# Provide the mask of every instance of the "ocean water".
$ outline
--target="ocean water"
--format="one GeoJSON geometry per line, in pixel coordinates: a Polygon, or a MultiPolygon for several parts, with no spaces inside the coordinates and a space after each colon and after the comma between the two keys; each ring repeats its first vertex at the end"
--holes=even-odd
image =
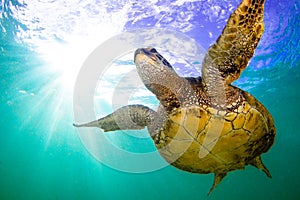
{"type": "MultiPolygon", "coordinates": [[[[272,179],[267,178],[264,173],[248,165],[245,170],[231,171],[209,197],[207,193],[213,181],[213,174],[191,174],[167,165],[143,173],[139,167],[151,165],[151,160],[133,159],[101,147],[101,141],[96,142],[96,147],[85,141],[98,141],[98,136],[103,134],[99,129],[90,129],[91,135],[85,135],[72,126],[76,115],[73,107],[75,84],[85,61],[92,51],[116,35],[143,28],[157,28],[179,32],[192,39],[206,50],[217,39],[223,28],[230,13],[236,8],[240,1],[236,0],[216,1],[193,0],[159,1],[155,0],[147,1],[95,1],[11,0],[0,0],[0,79],[1,85],[0,104],[0,199],[122,199],[250,199],[300,199],[299,183],[300,149],[299,129],[300,75],[300,44],[299,40],[300,24],[300,4],[298,0],[268,0],[265,4],[265,31],[253,58],[241,76],[234,84],[252,94],[265,105],[273,116],[277,130],[275,145],[261,157],[272,174],[272,179]],[[99,147],[104,153],[94,153],[99,147]],[[131,170],[123,170],[123,166],[129,166],[131,170]]],[[[97,84],[94,97],[96,116],[108,114],[113,110],[112,104],[117,106],[128,102],[115,101],[114,94],[108,92],[114,91],[120,80],[131,81],[124,76],[134,69],[133,51],[128,51],[116,58],[107,66],[101,66],[104,70],[97,84]]],[[[145,131],[136,131],[105,133],[105,138],[118,148],[126,152],[142,153],[156,151],[145,131]]],[[[133,89],[128,98],[130,103],[142,103],[156,108],[157,100],[139,84],[135,83],[138,87],[128,87],[126,91],[133,89]]],[[[176,69],[182,75],[197,74],[197,68],[189,68],[189,60],[182,56],[183,61],[176,69]]],[[[165,50],[168,58],[174,63],[180,62],[165,50]]]]}

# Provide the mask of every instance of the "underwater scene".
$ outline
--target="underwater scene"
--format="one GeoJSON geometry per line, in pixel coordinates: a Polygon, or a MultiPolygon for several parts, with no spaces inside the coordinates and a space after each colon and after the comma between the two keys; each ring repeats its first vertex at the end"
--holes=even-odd
{"type": "Polygon", "coordinates": [[[102,199],[106,200],[125,199],[183,199],[200,200],[204,199],[219,200],[300,199],[300,175],[298,170],[300,166],[300,131],[298,127],[300,107],[300,4],[299,0],[266,0],[264,7],[264,31],[253,56],[245,69],[233,85],[251,94],[264,105],[273,117],[276,130],[276,135],[274,143],[270,150],[260,156],[273,178],[268,178],[264,172],[250,165],[245,166],[245,169],[230,171],[209,195],[208,194],[214,181],[214,173],[203,174],[192,173],[178,169],[166,162],[159,154],[146,128],[139,130],[120,130],[107,132],[95,127],[77,127],[73,126],[101,118],[126,105],[141,104],[157,111],[159,103],[154,94],[146,88],[139,76],[134,60],[136,48],[155,47],[173,67],[177,74],[183,77],[194,77],[203,76],[201,71],[205,54],[222,33],[229,17],[243,0],[143,0],[139,1],[131,0],[0,0],[0,102],[0,200],[43,199],[49,200],[74,199],[102,199]]]}

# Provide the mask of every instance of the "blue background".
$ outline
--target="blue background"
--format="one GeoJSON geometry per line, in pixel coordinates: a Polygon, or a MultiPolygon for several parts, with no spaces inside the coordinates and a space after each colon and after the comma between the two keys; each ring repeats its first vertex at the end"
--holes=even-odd
{"type": "MultiPolygon", "coordinates": [[[[300,89],[300,45],[299,40],[300,24],[300,3],[296,0],[268,0],[265,5],[265,31],[254,57],[240,78],[234,84],[251,93],[266,106],[274,118],[278,133],[275,144],[268,153],[263,155],[263,159],[272,174],[273,178],[269,179],[261,172],[250,166],[243,170],[231,172],[208,198],[207,193],[212,183],[213,174],[203,175],[186,173],[170,166],[154,172],[142,174],[124,173],[110,168],[96,161],[85,148],[77,134],[77,130],[73,128],[72,91],[63,89],[60,84],[56,84],[61,74],[54,70],[49,69],[45,60],[38,50],[39,46],[36,41],[55,41],[62,45],[71,41],[70,36],[77,34],[78,30],[85,29],[78,21],[87,16],[86,24],[90,24],[89,17],[95,15],[111,16],[114,23],[122,22],[117,32],[139,28],[156,27],[179,31],[193,38],[206,49],[216,40],[223,28],[229,15],[239,4],[238,0],[216,1],[131,1],[79,1],[73,4],[60,1],[10,1],[2,0],[0,10],[0,103],[0,199],[246,199],[300,199],[299,169],[300,163],[299,115],[300,89]],[[30,6],[33,2],[37,4],[36,12],[30,12],[30,6]],[[124,18],[112,18],[121,13],[124,18]],[[49,9],[54,7],[59,16],[49,9]],[[43,15],[38,11],[43,10],[43,15]]],[[[99,27],[98,35],[105,34],[108,29],[99,27]]],[[[62,55],[61,59],[67,59],[62,55]]],[[[97,19],[100,23],[102,18],[97,19]]]]}

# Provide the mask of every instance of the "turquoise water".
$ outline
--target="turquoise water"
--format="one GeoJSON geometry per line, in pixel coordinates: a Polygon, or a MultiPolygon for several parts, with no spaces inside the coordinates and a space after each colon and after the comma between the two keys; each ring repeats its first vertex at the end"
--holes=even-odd
{"type": "MultiPolygon", "coordinates": [[[[1,128],[0,141],[0,199],[250,199],[300,199],[299,187],[300,145],[299,133],[300,69],[299,51],[300,5],[298,0],[276,2],[275,0],[267,0],[265,8],[265,32],[254,57],[235,85],[251,93],[266,106],[274,118],[277,130],[277,138],[271,150],[262,156],[273,177],[269,179],[261,171],[249,166],[244,170],[231,172],[208,198],[207,193],[213,181],[213,175],[192,174],[181,171],[171,166],[148,173],[128,173],[113,169],[97,161],[81,141],[78,132],[73,126],[73,84],[82,63],[88,54],[102,42],[123,31],[149,27],[159,27],[179,31],[194,39],[206,49],[219,35],[230,13],[239,4],[238,0],[218,1],[151,1],[134,3],[130,1],[74,1],[68,3],[63,1],[11,1],[1,0],[0,14],[1,39],[0,48],[1,113],[0,124],[1,128]]],[[[108,137],[123,148],[141,152],[154,150],[151,142],[146,138],[131,137],[140,132],[131,132],[131,134],[112,133],[108,137]]],[[[115,65],[134,67],[132,61],[126,57],[115,65]]],[[[150,96],[140,97],[150,104],[156,104],[150,96]]],[[[104,102],[96,108],[105,107],[105,111],[109,112],[108,102],[104,102]]],[[[182,74],[190,72],[186,69],[180,69],[182,74]]]]}

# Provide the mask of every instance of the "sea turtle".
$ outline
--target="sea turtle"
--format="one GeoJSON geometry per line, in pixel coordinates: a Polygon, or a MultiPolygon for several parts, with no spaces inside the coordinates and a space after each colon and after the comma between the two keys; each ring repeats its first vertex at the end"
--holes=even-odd
{"type": "Polygon", "coordinates": [[[110,115],[88,123],[74,126],[79,127],[98,127],[106,131],[147,128],[159,152],[164,159],[175,167],[189,172],[205,174],[214,172],[215,176],[210,192],[218,185],[228,172],[238,169],[244,169],[246,165],[252,165],[265,172],[267,176],[272,176],[261,160],[261,154],[267,152],[273,144],[275,136],[275,129],[272,117],[264,106],[250,94],[230,84],[239,77],[241,72],[247,65],[249,60],[253,55],[264,30],[263,16],[264,6],[264,0],[243,0],[239,6],[231,15],[221,35],[214,45],[210,47],[204,58],[202,69],[202,77],[180,77],[166,59],[153,48],[142,48],[135,51],[134,59],[140,78],[148,89],[155,94],[160,103],[159,109],[155,111],[143,105],[129,105],[118,109],[110,115]]]}

